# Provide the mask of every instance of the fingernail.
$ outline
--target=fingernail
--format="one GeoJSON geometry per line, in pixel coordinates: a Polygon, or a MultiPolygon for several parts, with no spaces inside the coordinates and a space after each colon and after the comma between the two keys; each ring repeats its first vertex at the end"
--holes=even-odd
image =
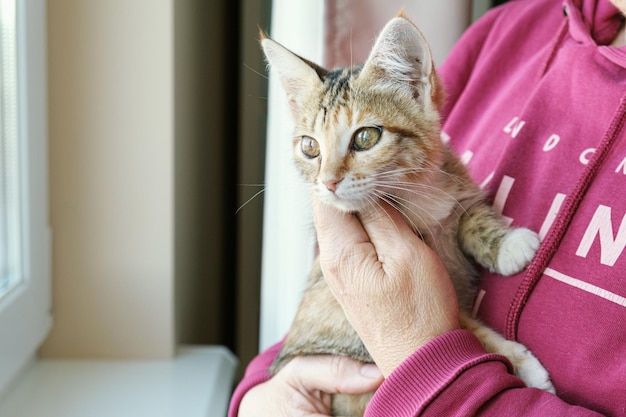
{"type": "Polygon", "coordinates": [[[383,376],[382,375],[382,374],[378,367],[374,364],[365,364],[361,367],[360,374],[368,378],[377,379],[383,376]]]}

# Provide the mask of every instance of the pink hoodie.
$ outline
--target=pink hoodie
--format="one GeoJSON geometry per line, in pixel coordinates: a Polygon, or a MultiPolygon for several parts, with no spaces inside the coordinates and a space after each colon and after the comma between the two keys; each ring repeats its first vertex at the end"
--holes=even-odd
{"type": "MultiPolygon", "coordinates": [[[[494,205],[515,225],[523,225],[539,232],[543,241],[537,257],[527,270],[510,278],[484,273],[475,313],[495,329],[529,347],[549,370],[559,396],[526,387],[511,372],[507,359],[486,353],[471,332],[459,330],[441,336],[414,353],[387,378],[375,395],[366,413],[368,417],[411,416],[590,416],[595,415],[626,416],[626,120],[626,48],[603,47],[616,35],[623,18],[608,0],[515,0],[490,12],[466,32],[440,70],[449,95],[443,135],[468,165],[474,178],[492,196],[494,205]]],[[[267,369],[279,349],[275,346],[254,359],[232,398],[229,416],[235,417],[240,399],[252,386],[268,379],[267,369]]]]}

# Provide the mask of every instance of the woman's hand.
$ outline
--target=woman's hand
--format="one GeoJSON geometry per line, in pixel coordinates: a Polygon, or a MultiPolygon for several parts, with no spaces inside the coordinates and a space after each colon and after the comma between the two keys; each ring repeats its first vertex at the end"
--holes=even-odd
{"type": "Polygon", "coordinates": [[[309,356],[294,358],[271,379],[253,388],[245,394],[239,408],[238,417],[315,417],[330,416],[330,393],[337,393],[360,394],[374,391],[382,382],[383,376],[375,365],[360,363],[345,357],[333,356],[309,356]]]}
{"type": "Polygon", "coordinates": [[[314,207],[314,217],[320,251],[321,266],[327,283],[379,368],[386,377],[402,362],[417,349],[439,335],[458,328],[458,305],[455,293],[447,271],[436,254],[414,234],[397,211],[385,203],[366,217],[360,218],[351,214],[341,213],[326,204],[315,202],[314,207]]]}

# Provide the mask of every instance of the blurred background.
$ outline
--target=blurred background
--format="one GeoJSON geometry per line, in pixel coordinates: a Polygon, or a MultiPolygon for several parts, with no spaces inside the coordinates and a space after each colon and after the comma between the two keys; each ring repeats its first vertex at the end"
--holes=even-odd
{"type": "Polygon", "coordinates": [[[312,254],[310,222],[306,207],[306,190],[291,170],[289,121],[285,117],[280,90],[268,92],[268,76],[258,43],[259,28],[304,56],[332,67],[364,59],[379,29],[402,8],[421,27],[433,48],[436,62],[440,62],[468,24],[492,4],[488,1],[411,1],[339,0],[290,2],[286,0],[109,0],[105,1],[49,0],[47,14],[50,220],[53,232],[52,286],[54,319],[52,330],[39,352],[45,357],[167,357],[181,344],[216,344],[228,346],[245,365],[259,350],[279,340],[291,320],[312,254]],[[276,103],[268,116],[268,96],[276,103]],[[262,193],[243,207],[249,198],[265,189],[262,193]],[[264,217],[266,240],[263,246],[264,217]]]}
{"type": "Polygon", "coordinates": [[[257,198],[236,215],[240,203],[261,188],[239,186],[243,183],[263,184],[267,98],[265,69],[258,46],[258,27],[269,28],[271,5],[269,0],[108,0],[104,1],[54,0],[47,1],[50,224],[53,232],[52,249],[53,326],[39,353],[44,357],[159,358],[172,356],[179,344],[221,344],[245,358],[257,348],[262,198],[257,198]]]}

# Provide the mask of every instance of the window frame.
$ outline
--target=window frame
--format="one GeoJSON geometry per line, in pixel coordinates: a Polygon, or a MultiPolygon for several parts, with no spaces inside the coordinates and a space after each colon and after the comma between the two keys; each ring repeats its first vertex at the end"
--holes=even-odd
{"type": "Polygon", "coordinates": [[[18,129],[20,153],[23,276],[21,282],[0,300],[0,395],[5,391],[12,381],[36,355],[36,351],[51,328],[51,233],[49,225],[48,185],[47,112],[46,80],[47,76],[46,49],[46,0],[16,0],[18,103],[18,129]]]}

